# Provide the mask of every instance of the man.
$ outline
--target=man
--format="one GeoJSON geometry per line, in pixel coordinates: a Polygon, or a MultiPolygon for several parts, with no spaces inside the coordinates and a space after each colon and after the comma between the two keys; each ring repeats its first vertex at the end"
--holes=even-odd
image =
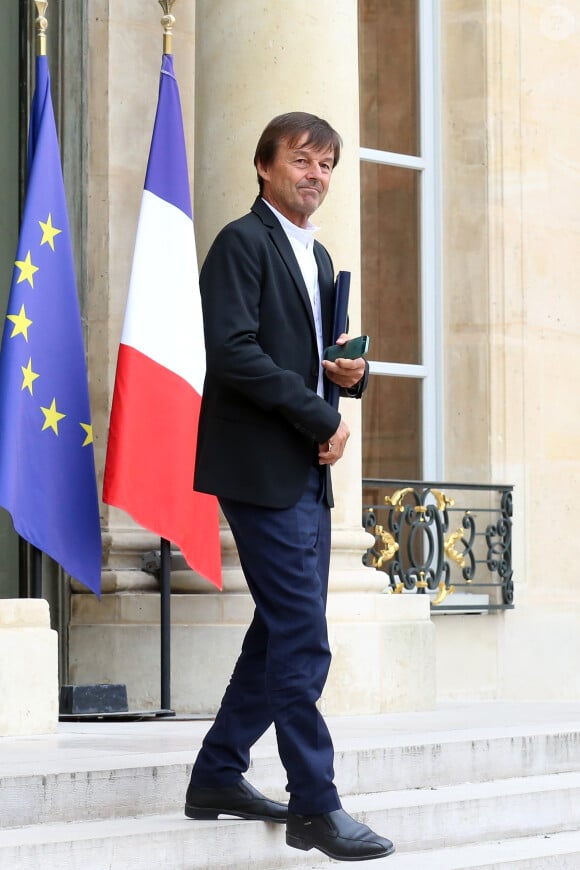
{"type": "Polygon", "coordinates": [[[325,377],[339,385],[343,395],[362,396],[369,370],[363,359],[321,363],[324,347],[331,343],[334,290],[333,266],[326,250],[313,239],[314,228],[309,219],[326,197],[332,172],[340,157],[341,139],[327,122],[310,114],[294,112],[273,118],[259,140],[254,159],[260,192],[249,214],[225,227],[215,239],[200,273],[207,362],[198,438],[195,489],[217,495],[235,539],[242,567],[256,607],[242,650],[214,723],[194,764],[184,812],[191,818],[216,818],[220,814],[285,823],[287,844],[300,849],[317,848],[334,859],[351,861],[384,856],[395,850],[391,842],[355,821],[342,808],[334,782],[332,740],[316,705],[326,680],[330,662],[325,613],[330,551],[330,508],[333,504],[329,469],[343,456],[350,431],[337,410],[324,400],[325,377]],[[274,721],[280,757],[288,776],[289,806],[266,799],[244,779],[251,747],[274,721]]]}

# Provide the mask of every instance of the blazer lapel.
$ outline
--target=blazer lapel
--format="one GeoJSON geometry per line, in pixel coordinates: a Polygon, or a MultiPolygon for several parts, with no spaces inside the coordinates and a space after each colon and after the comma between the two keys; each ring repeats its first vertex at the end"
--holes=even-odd
{"type": "Polygon", "coordinates": [[[298,262],[285,232],[274,214],[259,196],[251,209],[257,214],[268,229],[273,242],[278,250],[292,278],[303,304],[314,341],[316,346],[316,333],[311,302],[298,262]]]}
{"type": "Polygon", "coordinates": [[[324,342],[325,346],[334,343],[335,338],[332,334],[334,317],[334,279],[332,267],[328,254],[322,246],[316,241],[313,249],[318,268],[318,273],[320,292],[323,329],[324,342]]]}

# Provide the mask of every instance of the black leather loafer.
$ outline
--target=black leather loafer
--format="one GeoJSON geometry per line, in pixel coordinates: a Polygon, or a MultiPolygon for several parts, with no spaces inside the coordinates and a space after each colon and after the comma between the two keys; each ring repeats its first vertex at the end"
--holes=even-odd
{"type": "Polygon", "coordinates": [[[306,851],[315,848],[332,858],[341,861],[358,861],[384,857],[394,853],[395,847],[391,841],[378,835],[368,827],[356,821],[341,808],[326,814],[309,816],[289,814],[286,831],[286,841],[289,846],[306,851]]]}
{"type": "Polygon", "coordinates": [[[285,804],[269,800],[244,779],[234,785],[217,788],[197,787],[190,785],[187,791],[185,807],[185,815],[192,819],[203,820],[211,820],[216,819],[222,814],[247,819],[283,823],[287,821],[288,812],[285,804]]]}

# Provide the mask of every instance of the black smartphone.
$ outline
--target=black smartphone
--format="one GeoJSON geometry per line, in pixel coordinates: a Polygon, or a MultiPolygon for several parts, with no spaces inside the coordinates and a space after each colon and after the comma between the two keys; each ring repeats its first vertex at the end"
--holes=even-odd
{"type": "Polygon", "coordinates": [[[334,344],[328,347],[324,350],[323,358],[333,362],[338,358],[347,359],[357,359],[364,356],[369,349],[370,339],[368,335],[362,335],[355,338],[350,339],[343,345],[334,344]]]}

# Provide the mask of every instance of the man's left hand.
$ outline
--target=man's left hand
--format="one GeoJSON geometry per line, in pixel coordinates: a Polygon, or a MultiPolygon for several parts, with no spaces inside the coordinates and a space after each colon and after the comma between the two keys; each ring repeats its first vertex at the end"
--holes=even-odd
{"type": "MultiPolygon", "coordinates": [[[[365,371],[365,362],[362,357],[354,360],[339,357],[334,363],[324,359],[322,363],[327,378],[342,388],[348,388],[352,387],[359,382],[364,375],[365,371]]],[[[343,345],[348,339],[348,335],[343,332],[336,341],[336,344],[343,345]]]]}

